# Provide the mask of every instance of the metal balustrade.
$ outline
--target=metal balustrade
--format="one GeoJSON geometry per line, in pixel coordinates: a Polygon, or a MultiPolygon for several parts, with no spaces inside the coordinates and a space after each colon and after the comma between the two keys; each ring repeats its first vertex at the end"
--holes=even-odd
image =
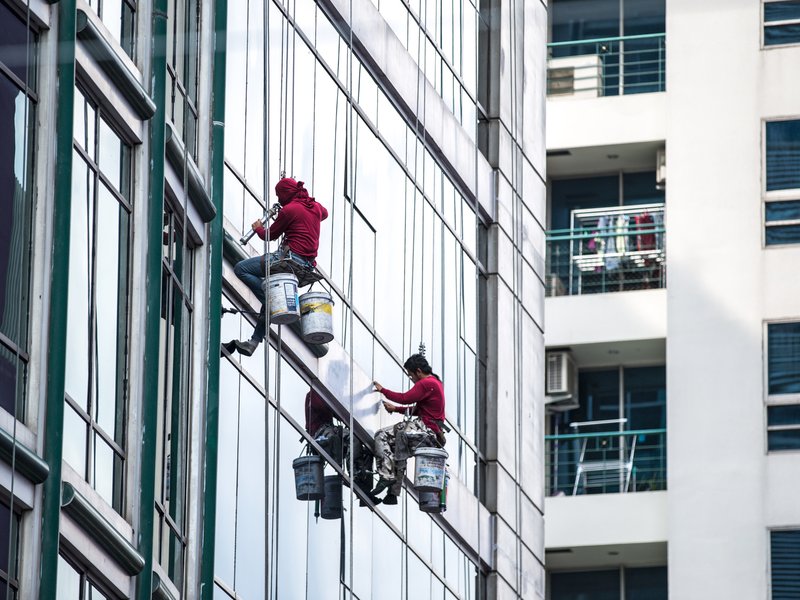
{"type": "Polygon", "coordinates": [[[571,229],[551,230],[547,232],[546,296],[575,295],[661,288],[666,286],[666,266],[664,212],[664,204],[649,204],[635,206],[572,210],[571,229]]]}
{"type": "Polygon", "coordinates": [[[660,33],[548,43],[547,96],[552,97],[565,96],[574,97],[597,97],[627,94],[661,92],[666,90],[666,34],[660,33]]]}
{"type": "Polygon", "coordinates": [[[590,432],[545,436],[546,452],[546,488],[548,496],[579,495],[597,493],[628,493],[663,490],[667,489],[666,466],[666,429],[641,429],[643,430],[590,432]]]}

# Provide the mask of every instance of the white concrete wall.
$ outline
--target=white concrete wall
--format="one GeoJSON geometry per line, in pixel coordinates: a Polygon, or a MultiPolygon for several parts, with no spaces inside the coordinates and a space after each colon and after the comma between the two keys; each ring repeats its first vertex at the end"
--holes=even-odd
{"type": "Polygon", "coordinates": [[[753,0],[671,0],[667,1],[668,218],[667,236],[669,277],[667,355],[669,445],[669,597],[682,600],[768,597],[768,526],[800,525],[800,504],[797,499],[800,454],[766,456],[763,372],[763,320],[774,317],[800,317],[800,247],[762,249],[762,118],[800,114],[800,84],[797,77],[800,48],[760,50],[761,3],[753,0]]]}

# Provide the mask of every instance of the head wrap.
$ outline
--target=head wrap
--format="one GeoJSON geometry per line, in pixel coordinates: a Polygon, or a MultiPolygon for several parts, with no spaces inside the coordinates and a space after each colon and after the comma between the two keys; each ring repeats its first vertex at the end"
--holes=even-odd
{"type": "Polygon", "coordinates": [[[300,181],[296,181],[292,178],[286,177],[288,178],[283,178],[276,184],[275,189],[280,204],[285,205],[293,200],[310,200],[307,190],[304,187],[304,182],[300,181]]]}

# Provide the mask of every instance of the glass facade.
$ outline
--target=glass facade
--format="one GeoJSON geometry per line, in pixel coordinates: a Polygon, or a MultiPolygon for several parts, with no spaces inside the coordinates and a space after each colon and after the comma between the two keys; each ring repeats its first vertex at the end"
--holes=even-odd
{"type": "Polygon", "coordinates": [[[791,600],[800,596],[800,529],[777,531],[770,531],[771,579],[771,600],[791,600]]]}
{"type": "Polygon", "coordinates": [[[85,569],[74,566],[73,563],[60,554],[58,568],[57,597],[61,600],[111,600],[113,596],[105,594],[98,585],[88,574],[85,569]]]}
{"type": "Polygon", "coordinates": [[[0,1],[0,26],[4,32],[0,44],[0,214],[4,215],[0,221],[0,407],[24,421],[29,341],[30,264],[31,256],[31,233],[37,93],[35,85],[37,37],[9,7],[0,1]]]}
{"type": "Polygon", "coordinates": [[[103,113],[79,88],[75,90],[72,199],[70,250],[71,277],[69,282],[66,373],[65,390],[64,457],[116,510],[121,511],[123,502],[127,389],[130,219],[131,149],[114,130],[103,113]]]}

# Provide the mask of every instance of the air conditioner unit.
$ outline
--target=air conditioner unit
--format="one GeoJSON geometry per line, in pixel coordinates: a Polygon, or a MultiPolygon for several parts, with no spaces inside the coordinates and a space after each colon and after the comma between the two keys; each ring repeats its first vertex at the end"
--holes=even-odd
{"type": "Polygon", "coordinates": [[[603,83],[602,70],[602,58],[598,55],[587,55],[571,56],[552,58],[548,59],[547,86],[547,96],[594,97],[602,96],[603,83]]]}
{"type": "Polygon", "coordinates": [[[578,407],[577,382],[577,369],[569,351],[553,351],[546,354],[546,393],[545,404],[548,412],[559,412],[573,409],[578,407]]]}

